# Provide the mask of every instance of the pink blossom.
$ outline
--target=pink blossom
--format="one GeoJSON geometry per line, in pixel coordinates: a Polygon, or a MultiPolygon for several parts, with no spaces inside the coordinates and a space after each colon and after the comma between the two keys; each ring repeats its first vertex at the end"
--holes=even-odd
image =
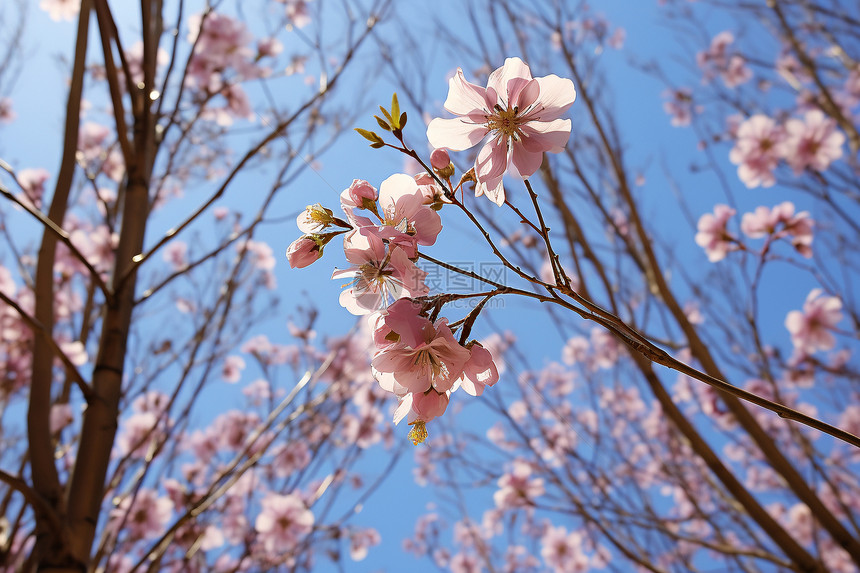
{"type": "Polygon", "coordinates": [[[150,444],[160,441],[163,437],[163,432],[159,429],[154,431],[158,422],[158,415],[152,412],[138,412],[130,416],[123,422],[121,431],[116,442],[118,452],[123,455],[129,455],[135,458],[143,458],[150,448],[150,444]]]}
{"type": "Polygon", "coordinates": [[[698,223],[698,232],[695,237],[696,244],[704,248],[710,262],[717,262],[723,259],[729,251],[737,249],[737,239],[728,232],[726,226],[729,219],[735,214],[735,210],[724,204],[719,204],[715,206],[713,214],[708,213],[701,216],[698,223]]]}
{"type": "Polygon", "coordinates": [[[368,208],[377,201],[379,195],[378,190],[365,180],[354,179],[350,186],[341,193],[341,202],[342,206],[346,207],[364,209],[368,208]]]}
{"type": "Polygon", "coordinates": [[[312,531],[314,523],[314,517],[299,497],[293,494],[283,495],[269,494],[262,501],[262,510],[255,520],[255,528],[265,551],[273,555],[288,554],[299,542],[302,538],[312,531]]]}
{"type": "Polygon", "coordinates": [[[775,183],[773,172],[783,154],[785,133],[783,129],[773,119],[761,114],[756,114],[743,122],[738,128],[736,143],[728,156],[731,162],[738,165],[738,175],[741,180],[749,189],[760,186],[769,187],[775,183]]]}
{"type": "Polygon", "coordinates": [[[277,448],[274,452],[274,457],[272,463],[272,467],[276,476],[281,477],[287,477],[294,473],[306,467],[311,461],[311,453],[307,445],[304,441],[291,441],[277,448]]]}
{"type": "Polygon", "coordinates": [[[73,422],[74,418],[71,406],[67,403],[58,404],[60,403],[52,405],[50,412],[50,432],[53,434],[61,430],[73,422]]]}
{"type": "Polygon", "coordinates": [[[434,170],[441,170],[447,167],[451,163],[449,154],[447,150],[443,148],[439,148],[441,149],[436,149],[431,153],[430,160],[431,165],[434,170]]]}
{"type": "Polygon", "coordinates": [[[752,72],[746,65],[745,59],[737,54],[730,54],[728,48],[735,41],[732,33],[728,31],[723,31],[713,38],[708,50],[697,54],[697,62],[704,73],[703,82],[709,81],[716,73],[720,74],[726,86],[732,88],[742,84],[752,78],[752,72]]]}
{"type": "Polygon", "coordinates": [[[278,39],[270,37],[271,38],[260,38],[257,42],[257,54],[259,58],[268,57],[275,57],[283,51],[283,45],[278,39]]]}
{"type": "Polygon", "coordinates": [[[80,11],[80,0],[41,0],[39,4],[39,8],[47,13],[52,20],[57,21],[73,21],[80,11]]]}
{"type": "Polygon", "coordinates": [[[409,259],[414,259],[417,255],[417,245],[432,246],[442,228],[441,219],[438,213],[427,204],[425,195],[413,177],[405,174],[395,174],[383,181],[380,187],[378,199],[379,205],[374,211],[375,206],[364,197],[374,188],[361,185],[353,190],[352,186],[341,195],[342,204],[348,207],[355,201],[350,194],[354,193],[365,208],[370,208],[380,220],[379,224],[375,224],[366,217],[356,215],[352,209],[345,209],[350,221],[355,227],[366,228],[381,238],[403,249],[409,259]]]}
{"type": "Polygon", "coordinates": [[[669,90],[663,93],[663,96],[669,98],[663,105],[664,112],[671,117],[670,124],[675,127],[680,127],[690,125],[694,112],[700,112],[699,108],[693,106],[692,91],[688,88],[681,88],[673,90],[669,90]]]}
{"type": "Polygon", "coordinates": [[[458,117],[453,119],[437,118],[431,121],[427,130],[427,137],[433,147],[461,151],[473,147],[486,137],[490,136],[478,154],[475,166],[477,181],[476,195],[485,194],[498,205],[502,205],[506,199],[501,177],[510,168],[523,179],[531,175],[540,167],[544,152],[558,153],[562,151],[570,136],[571,121],[559,119],[574,102],[576,94],[572,81],[553,75],[533,79],[527,65],[518,58],[507,58],[503,67],[490,74],[486,89],[465,81],[462,69],[458,68],[456,75],[449,82],[449,92],[444,108],[458,117]]]}
{"type": "Polygon", "coordinates": [[[175,271],[181,270],[187,266],[187,255],[188,245],[184,242],[175,239],[164,248],[163,259],[171,265],[175,271]]]}
{"type": "Polygon", "coordinates": [[[334,223],[333,211],[324,207],[319,203],[316,204],[307,206],[304,211],[299,214],[297,218],[297,226],[302,233],[309,234],[317,234],[322,232],[334,223]]]}
{"type": "Polygon", "coordinates": [[[174,504],[168,497],[158,497],[154,490],[142,488],[135,494],[124,497],[117,507],[111,511],[111,522],[115,527],[119,527],[121,522],[125,520],[123,528],[132,539],[149,539],[159,536],[167,526],[173,512],[174,504]]]}
{"type": "Polygon", "coordinates": [[[32,204],[38,209],[42,207],[42,199],[45,189],[45,184],[50,177],[50,173],[46,170],[41,168],[23,169],[18,173],[17,178],[19,184],[32,204]]]}
{"type": "Polygon", "coordinates": [[[746,64],[746,60],[741,56],[737,55],[733,55],[730,59],[727,67],[721,74],[723,81],[727,87],[732,88],[736,87],[752,79],[753,75],[752,71],[746,64]]]}
{"type": "Polygon", "coordinates": [[[493,386],[499,379],[499,374],[490,352],[478,343],[474,343],[470,348],[470,357],[464,366],[463,373],[459,381],[460,386],[464,391],[473,396],[479,396],[483,393],[485,386],[493,386]]]}
{"type": "Polygon", "coordinates": [[[494,493],[493,497],[496,507],[500,509],[508,509],[533,505],[534,499],[545,493],[544,482],[543,478],[531,477],[533,467],[525,461],[516,460],[511,471],[503,475],[498,481],[499,490],[494,493]]]}
{"type": "Polygon", "coordinates": [[[811,244],[813,240],[813,221],[810,217],[809,212],[805,211],[795,214],[795,208],[792,202],[786,201],[770,209],[764,206],[757,207],[754,212],[744,214],[741,223],[741,229],[749,238],[759,238],[771,235],[775,239],[789,237],[792,244],[802,255],[808,258],[812,256],[811,244]]]}
{"type": "Polygon", "coordinates": [[[798,351],[808,354],[813,353],[818,350],[831,350],[837,342],[831,332],[842,319],[842,302],[838,297],[824,295],[823,290],[816,288],[811,291],[807,297],[802,311],[794,310],[788,313],[785,320],[785,325],[791,336],[792,343],[798,351]]]}
{"type": "Polygon", "coordinates": [[[434,324],[418,314],[419,308],[408,300],[401,300],[392,305],[382,319],[383,327],[389,329],[397,341],[378,350],[372,361],[374,375],[383,389],[402,396],[407,392],[424,393],[432,388],[439,392],[450,390],[461,375],[470,353],[455,340],[444,318],[434,324]]]}
{"type": "Polygon", "coordinates": [[[450,561],[449,566],[451,573],[482,573],[483,570],[477,557],[474,555],[460,552],[453,556],[450,561]]]}
{"type": "Polygon", "coordinates": [[[235,383],[240,380],[242,371],[246,365],[245,361],[239,356],[233,355],[226,357],[222,366],[222,377],[225,382],[231,383],[235,383]]]}
{"type": "Polygon", "coordinates": [[[582,549],[583,543],[583,537],[577,532],[568,533],[567,528],[549,526],[541,539],[541,555],[547,565],[552,568],[554,573],[583,573],[589,570],[589,561],[582,549]]]}
{"type": "Polygon", "coordinates": [[[415,419],[427,422],[432,420],[444,414],[450,399],[450,392],[444,391],[440,392],[434,389],[423,392],[412,393],[408,396],[412,396],[411,408],[415,415],[415,419]]]}
{"type": "Polygon", "coordinates": [[[291,268],[303,268],[308,266],[322,257],[323,252],[323,248],[315,237],[310,235],[306,235],[297,239],[290,244],[286,252],[286,255],[291,268]]]}
{"type": "Polygon", "coordinates": [[[10,123],[15,120],[17,116],[13,109],[12,104],[11,98],[5,97],[0,97],[0,123],[10,123]]]}
{"type": "Polygon", "coordinates": [[[787,134],[784,149],[784,155],[787,162],[793,169],[795,174],[799,175],[807,168],[818,171],[825,171],[831,162],[842,157],[842,146],[845,140],[844,135],[836,129],[836,122],[826,116],[817,108],[806,113],[803,120],[797,119],[789,119],[784,126],[787,134]]]}
{"type": "Polygon", "coordinates": [[[367,556],[368,548],[377,545],[381,542],[381,536],[375,529],[371,528],[352,531],[349,537],[350,543],[350,556],[353,561],[361,561],[367,556]]]}
{"type": "Polygon", "coordinates": [[[352,279],[340,296],[340,304],[354,315],[368,314],[385,307],[391,299],[420,296],[429,292],[424,282],[427,273],[417,267],[409,259],[403,249],[391,246],[387,249],[382,239],[373,231],[365,227],[352,232],[345,237],[344,244],[345,254],[352,267],[345,270],[335,270],[331,279],[352,279]]]}
{"type": "Polygon", "coordinates": [[[726,67],[728,58],[727,55],[729,45],[734,42],[734,35],[729,31],[723,31],[716,35],[712,40],[708,50],[697,53],[696,58],[697,64],[702,68],[705,73],[705,80],[710,79],[713,75],[713,70],[718,70],[726,67]]]}

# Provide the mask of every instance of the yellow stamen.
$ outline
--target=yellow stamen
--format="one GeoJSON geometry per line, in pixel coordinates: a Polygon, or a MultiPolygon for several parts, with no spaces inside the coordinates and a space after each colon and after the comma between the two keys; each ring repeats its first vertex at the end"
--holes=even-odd
{"type": "Polygon", "coordinates": [[[418,420],[409,424],[414,426],[407,436],[416,446],[424,442],[428,436],[425,422],[421,420],[418,420]]]}

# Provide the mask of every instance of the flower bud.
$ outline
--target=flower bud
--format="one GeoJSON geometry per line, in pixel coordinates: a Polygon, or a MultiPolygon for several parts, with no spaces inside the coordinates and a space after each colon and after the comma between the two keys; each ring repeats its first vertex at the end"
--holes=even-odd
{"type": "Polygon", "coordinates": [[[453,163],[451,162],[447,149],[441,148],[433,151],[430,158],[431,166],[438,175],[443,178],[450,178],[454,173],[455,169],[453,163]]]}
{"type": "Polygon", "coordinates": [[[287,250],[286,254],[291,268],[303,268],[308,266],[317,260],[322,257],[322,248],[312,236],[308,235],[304,235],[291,243],[287,250]]]}

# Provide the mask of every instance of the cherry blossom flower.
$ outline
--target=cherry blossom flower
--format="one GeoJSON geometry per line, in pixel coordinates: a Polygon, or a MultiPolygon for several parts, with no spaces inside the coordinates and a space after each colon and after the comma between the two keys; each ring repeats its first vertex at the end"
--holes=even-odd
{"type": "Polygon", "coordinates": [[[784,149],[784,155],[787,162],[793,169],[795,174],[799,175],[807,168],[819,171],[827,169],[831,162],[842,157],[842,146],[846,137],[836,129],[836,122],[826,116],[819,110],[815,109],[806,113],[803,120],[797,119],[789,119],[785,125],[786,137],[784,149]]]}
{"type": "Polygon", "coordinates": [[[532,466],[527,462],[520,460],[516,460],[511,471],[503,475],[498,481],[499,490],[494,493],[493,497],[496,507],[500,509],[507,509],[530,506],[534,504],[534,499],[545,493],[544,482],[542,478],[532,477],[532,466]]]}
{"type": "Polygon", "coordinates": [[[409,259],[414,259],[417,255],[417,245],[432,246],[442,228],[441,219],[438,213],[429,206],[424,193],[413,177],[405,174],[394,174],[380,184],[377,208],[370,199],[373,187],[365,182],[356,182],[341,194],[341,200],[350,222],[356,227],[369,230],[380,238],[403,249],[409,259]],[[354,209],[357,205],[370,210],[379,220],[379,224],[375,224],[369,218],[355,214],[354,209]]]}
{"type": "Polygon", "coordinates": [[[730,161],[738,166],[738,175],[742,182],[749,188],[754,188],[760,186],[769,187],[775,184],[775,178],[773,173],[784,150],[785,131],[772,119],[762,114],[756,114],[743,122],[738,128],[736,143],[729,155],[730,161]]]}
{"type": "Polygon", "coordinates": [[[45,189],[45,184],[50,177],[50,173],[46,170],[41,168],[35,168],[33,169],[23,169],[18,173],[17,178],[19,184],[24,191],[28,200],[37,208],[41,208],[42,204],[42,199],[45,189]]]}
{"type": "Polygon", "coordinates": [[[177,271],[187,267],[187,255],[188,245],[184,242],[175,239],[164,248],[163,259],[167,262],[177,271]]]}
{"type": "Polygon", "coordinates": [[[417,267],[409,259],[403,249],[391,246],[387,249],[382,239],[372,231],[366,228],[361,228],[347,235],[344,241],[344,248],[347,260],[354,265],[349,269],[333,271],[332,279],[352,278],[340,297],[340,304],[354,315],[368,314],[387,306],[390,298],[396,300],[403,297],[414,297],[426,294],[429,288],[423,283],[427,273],[417,267]]]}
{"type": "Polygon", "coordinates": [[[367,555],[369,547],[378,545],[381,541],[381,536],[375,529],[371,528],[352,531],[349,536],[350,544],[350,556],[353,561],[362,561],[367,555]]]}
{"type": "Polygon", "coordinates": [[[582,535],[577,532],[568,532],[566,528],[549,526],[541,539],[541,555],[547,565],[556,573],[583,573],[589,570],[589,559],[582,549],[583,541],[582,535]]]}
{"type": "Polygon", "coordinates": [[[672,90],[668,90],[663,93],[663,97],[670,98],[663,105],[664,112],[671,117],[670,124],[675,127],[681,127],[690,125],[694,112],[699,113],[701,110],[700,106],[693,106],[692,91],[688,88],[683,87],[672,90]]]}
{"type": "Polygon", "coordinates": [[[241,378],[241,373],[246,366],[245,361],[240,356],[232,355],[226,357],[222,366],[222,379],[228,383],[237,383],[241,378]]]}
{"type": "Polygon", "coordinates": [[[695,243],[704,248],[710,262],[717,262],[723,259],[729,251],[737,250],[737,239],[727,231],[726,225],[729,219],[735,214],[735,210],[724,204],[719,204],[715,206],[713,215],[709,213],[702,215],[698,222],[698,232],[695,237],[695,243]]]}
{"type": "Polygon", "coordinates": [[[51,19],[58,22],[63,20],[68,21],[73,21],[80,11],[80,0],[41,0],[39,4],[39,8],[47,13],[51,19]]]}
{"type": "Polygon", "coordinates": [[[262,510],[255,520],[255,529],[258,533],[258,537],[265,551],[273,555],[288,554],[298,543],[303,537],[312,531],[314,523],[314,516],[307,508],[302,500],[294,494],[280,495],[272,493],[266,496],[262,501],[262,510]]]}
{"type": "Polygon", "coordinates": [[[793,203],[786,201],[770,209],[765,206],[758,206],[754,212],[744,214],[741,224],[741,229],[749,238],[758,238],[772,235],[773,240],[789,236],[792,245],[799,253],[808,258],[812,256],[811,244],[813,240],[813,228],[814,222],[806,210],[795,214],[795,207],[793,203]]]}
{"type": "Polygon", "coordinates": [[[5,97],[0,97],[0,123],[10,123],[15,120],[17,116],[13,109],[12,102],[11,98],[5,97]]]}
{"type": "Polygon", "coordinates": [[[499,374],[490,352],[478,343],[474,343],[470,348],[470,357],[464,365],[463,373],[459,380],[459,386],[467,393],[473,396],[479,396],[483,393],[485,386],[493,386],[499,379],[499,374]]]}
{"type": "Polygon", "coordinates": [[[379,349],[372,360],[374,375],[383,389],[401,396],[407,392],[424,393],[432,388],[439,392],[450,390],[463,372],[464,366],[471,356],[469,351],[464,348],[454,339],[445,319],[440,319],[435,325],[418,314],[419,307],[408,300],[401,300],[392,305],[381,318],[380,330],[386,329],[396,341],[379,349]]]}
{"type": "Polygon", "coordinates": [[[842,319],[842,302],[838,297],[824,295],[822,288],[816,288],[811,291],[807,297],[802,311],[794,310],[788,313],[785,320],[785,325],[791,336],[791,340],[796,350],[806,354],[811,354],[818,350],[831,350],[837,342],[831,332],[842,319]]]}
{"type": "Polygon", "coordinates": [[[728,48],[735,41],[732,33],[728,31],[723,31],[713,38],[709,50],[697,53],[696,61],[704,73],[703,82],[707,83],[718,72],[727,87],[732,88],[749,81],[752,77],[752,72],[746,65],[746,61],[740,54],[730,54],[728,48]]]}
{"type": "Polygon", "coordinates": [[[291,268],[303,268],[308,266],[322,257],[323,251],[323,247],[320,243],[318,236],[312,235],[304,235],[291,243],[286,251],[286,255],[291,268]]]}
{"type": "Polygon", "coordinates": [[[127,532],[132,539],[147,539],[156,537],[162,533],[170,520],[174,506],[173,502],[167,497],[159,497],[154,490],[142,488],[134,495],[130,495],[123,498],[115,509],[111,511],[111,521],[114,526],[118,527],[123,519],[126,521],[122,529],[127,532]]]}
{"type": "Polygon", "coordinates": [[[499,206],[506,200],[501,178],[508,169],[523,178],[530,176],[540,167],[544,152],[561,153],[569,138],[571,129],[570,120],[560,118],[574,102],[576,94],[572,81],[553,75],[533,79],[527,65],[518,58],[507,58],[503,67],[490,74],[486,89],[465,81],[461,68],[449,82],[449,92],[444,108],[459,117],[452,119],[433,118],[427,129],[427,137],[433,147],[460,151],[471,148],[489,136],[478,155],[475,166],[477,180],[476,195],[484,194],[499,206]]]}

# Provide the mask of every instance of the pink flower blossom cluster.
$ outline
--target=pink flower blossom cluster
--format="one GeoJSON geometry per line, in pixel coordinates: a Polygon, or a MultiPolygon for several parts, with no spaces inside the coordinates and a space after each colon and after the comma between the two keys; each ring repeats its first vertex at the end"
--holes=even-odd
{"type": "Polygon", "coordinates": [[[817,109],[806,112],[803,119],[791,118],[781,125],[767,115],[755,114],[741,123],[737,130],[735,145],[729,155],[730,161],[738,166],[738,176],[748,188],[773,186],[776,181],[774,172],[780,160],[784,160],[792,168],[795,175],[799,175],[807,169],[818,171],[825,171],[832,162],[842,157],[842,147],[846,137],[837,130],[836,123],[817,109]]]}
{"type": "Polygon", "coordinates": [[[836,341],[832,333],[842,318],[842,302],[838,297],[825,295],[820,287],[811,291],[807,297],[802,310],[791,310],[785,318],[785,325],[791,335],[791,339],[796,351],[804,355],[808,355],[820,350],[826,351],[835,347],[836,341]]]}
{"type": "MultiPolygon", "coordinates": [[[[367,317],[372,330],[372,371],[381,388],[397,396],[400,403],[394,417],[396,423],[407,417],[410,424],[422,424],[444,414],[451,393],[460,388],[474,396],[481,395],[485,386],[495,384],[499,375],[489,352],[476,342],[463,345],[457,341],[446,319],[430,320],[419,299],[430,292],[425,282],[426,273],[416,265],[420,247],[434,244],[443,224],[436,209],[441,205],[439,188],[426,175],[414,177],[397,173],[384,181],[378,190],[366,181],[356,179],[341,195],[341,205],[347,219],[341,219],[319,204],[309,206],[297,218],[298,228],[306,234],[289,245],[287,257],[292,267],[305,267],[321,257],[323,247],[337,235],[343,234],[344,254],[351,267],[334,271],[332,279],[346,280],[340,299],[341,305],[353,314],[367,317]]],[[[376,417],[350,419],[347,429],[350,439],[368,445],[379,439],[374,430],[376,417]]]]}
{"type": "MultiPolygon", "coordinates": [[[[508,58],[503,66],[490,74],[486,88],[467,82],[461,69],[451,78],[445,108],[457,118],[432,120],[427,129],[428,140],[435,149],[429,158],[433,171],[413,177],[398,173],[384,180],[378,190],[366,181],[356,180],[339,196],[345,220],[320,204],[310,205],[297,217],[297,225],[303,235],[287,248],[287,258],[292,268],[306,267],[320,258],[326,245],[336,236],[343,235],[344,253],[350,267],[333,271],[332,279],[346,280],[339,303],[353,315],[366,316],[373,341],[371,371],[382,389],[397,396],[399,404],[394,416],[395,423],[405,418],[415,427],[409,436],[417,443],[426,437],[425,423],[445,413],[451,394],[459,388],[476,397],[499,380],[499,371],[489,350],[476,341],[467,341],[471,326],[468,317],[452,327],[446,318],[437,317],[445,300],[428,296],[426,273],[416,265],[420,247],[433,245],[443,226],[438,211],[453,200],[451,188],[444,189],[442,179],[449,181],[455,170],[447,150],[462,151],[484,142],[473,168],[461,181],[476,180],[476,196],[484,194],[500,206],[506,201],[502,178],[509,170],[525,179],[540,169],[544,152],[560,153],[570,137],[571,121],[562,117],[577,96],[572,82],[553,75],[534,79],[527,65],[518,58],[508,58]],[[456,328],[461,328],[459,340],[455,336],[456,328]]],[[[366,445],[379,438],[373,431],[375,416],[349,420],[348,437],[366,445]]],[[[406,123],[394,98],[391,113],[383,110],[389,121],[377,118],[380,124],[402,141],[401,123],[406,123]]],[[[375,133],[357,130],[377,148],[385,142],[375,133]]],[[[611,346],[597,340],[595,344],[605,349],[606,360],[613,361],[611,346]]],[[[413,151],[401,148],[415,158],[413,151]]]]}
{"type": "MultiPolygon", "coordinates": [[[[807,211],[795,213],[795,205],[788,200],[771,208],[760,206],[753,211],[744,214],[741,221],[741,231],[751,239],[766,238],[765,246],[761,250],[762,255],[767,253],[774,241],[783,240],[788,241],[798,253],[807,258],[812,256],[813,229],[814,223],[807,211]]],[[[730,252],[746,248],[736,235],[727,230],[728,222],[736,211],[726,205],[719,204],[714,207],[714,212],[702,215],[698,223],[698,232],[695,237],[696,244],[704,248],[710,262],[719,262],[730,252]]]]}
{"type": "Polygon", "coordinates": [[[449,82],[449,93],[444,105],[445,109],[458,117],[451,119],[434,118],[427,128],[427,138],[433,147],[461,151],[471,148],[484,140],[474,165],[477,182],[476,196],[484,194],[498,206],[506,202],[502,177],[507,171],[524,179],[534,174],[540,167],[544,152],[559,153],[567,143],[571,130],[571,120],[560,118],[574,102],[576,93],[571,80],[553,75],[533,79],[529,68],[520,58],[508,58],[503,66],[490,74],[486,88],[467,82],[461,68],[449,82]]]}
{"type": "Polygon", "coordinates": [[[752,79],[752,72],[746,65],[746,61],[743,56],[735,53],[730,53],[729,48],[734,41],[734,35],[728,31],[723,31],[713,38],[708,50],[700,52],[696,56],[697,63],[703,71],[703,82],[708,83],[714,76],[719,75],[727,87],[734,88],[752,79]]]}
{"type": "Polygon", "coordinates": [[[681,127],[690,125],[694,113],[701,113],[702,107],[694,104],[692,91],[688,88],[683,87],[672,90],[668,90],[663,93],[663,97],[668,99],[663,103],[663,108],[666,114],[671,117],[670,124],[675,127],[681,127]]]}
{"type": "Polygon", "coordinates": [[[794,204],[788,201],[775,206],[771,209],[765,206],[759,206],[754,211],[743,215],[741,223],[741,231],[751,239],[766,237],[770,241],[786,238],[802,256],[808,258],[812,256],[811,244],[813,240],[813,229],[814,223],[807,210],[796,214],[794,204]]]}

